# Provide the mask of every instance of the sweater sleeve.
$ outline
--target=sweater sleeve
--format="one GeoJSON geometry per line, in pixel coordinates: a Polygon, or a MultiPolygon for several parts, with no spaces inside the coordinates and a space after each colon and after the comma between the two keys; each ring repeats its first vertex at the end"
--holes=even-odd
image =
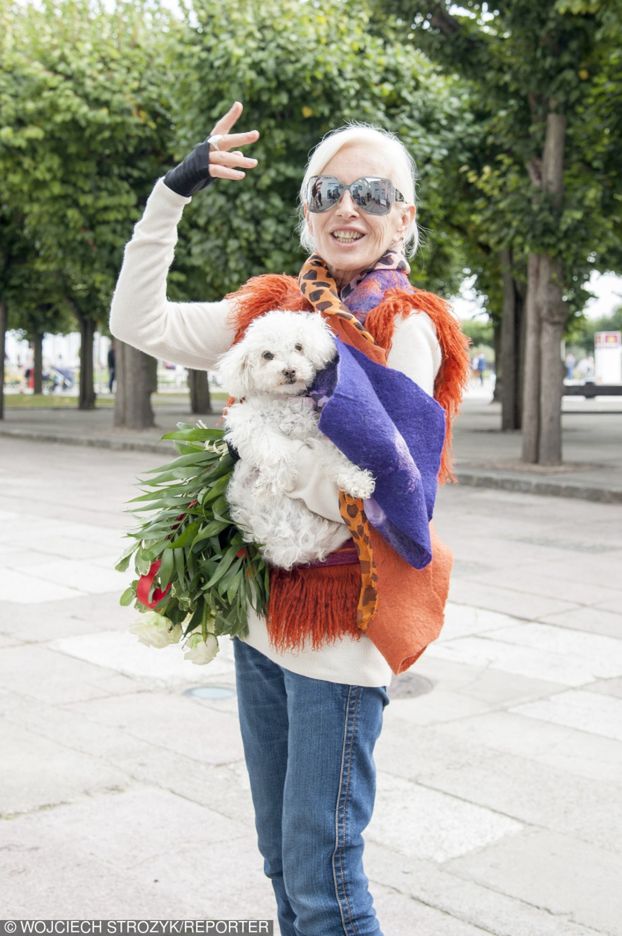
{"type": "Polygon", "coordinates": [[[218,358],[233,344],[234,326],[231,320],[235,305],[229,300],[210,302],[169,302],[166,290],[168,271],[173,261],[177,235],[177,227],[185,207],[192,199],[171,191],[160,177],[149,197],[142,218],[135,226],[132,238],[125,247],[123,262],[111,303],[109,326],[112,335],[150,355],[199,370],[215,368],[218,358]]]}
{"type": "MultiPolygon", "coordinates": [[[[414,312],[407,317],[396,321],[391,349],[387,356],[387,366],[403,372],[427,393],[433,397],[434,381],[442,360],[441,350],[432,321],[426,313],[414,312]]],[[[301,499],[311,511],[336,522],[344,522],[339,511],[337,485],[330,479],[326,478],[318,467],[313,448],[304,447],[297,456],[298,477],[294,487],[288,492],[288,496],[301,499]]]]}

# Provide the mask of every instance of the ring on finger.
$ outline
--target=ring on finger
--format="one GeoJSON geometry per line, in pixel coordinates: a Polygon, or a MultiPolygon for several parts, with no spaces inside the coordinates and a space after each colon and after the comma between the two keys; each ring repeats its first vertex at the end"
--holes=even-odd
{"type": "Polygon", "coordinates": [[[211,148],[217,151],[220,151],[220,142],[223,136],[222,134],[218,134],[210,136],[206,139],[211,148]]]}

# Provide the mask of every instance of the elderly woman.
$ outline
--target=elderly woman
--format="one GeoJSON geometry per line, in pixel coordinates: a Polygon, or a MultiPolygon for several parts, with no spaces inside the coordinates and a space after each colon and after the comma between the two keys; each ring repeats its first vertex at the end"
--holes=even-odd
{"type": "MultiPolygon", "coordinates": [[[[255,812],[258,845],[275,892],[279,924],[282,936],[376,936],[381,933],[363,867],[363,832],[371,819],[375,795],[374,747],[380,733],[391,675],[409,667],[441,629],[451,558],[433,534],[428,559],[413,568],[370,523],[361,506],[317,472],[311,450],[300,454],[298,480],[287,496],[301,498],[312,511],[350,527],[351,540],[321,563],[271,576],[270,605],[265,619],[250,611],[248,637],[233,639],[240,726],[255,812]]],[[[413,159],[395,136],[375,128],[354,125],[332,132],[313,150],[301,184],[301,243],[312,255],[297,278],[278,275],[258,276],[219,302],[169,303],[165,286],[184,206],[213,180],[242,181],[258,161],[240,150],[258,140],[259,132],[232,133],[243,107],[237,101],[186,159],[157,182],[126,250],[111,309],[110,330],[116,337],[152,355],[196,369],[210,370],[255,317],[273,309],[312,309],[325,316],[337,336],[375,361],[407,376],[423,399],[452,417],[470,366],[457,326],[440,299],[409,286],[406,254],[417,246],[413,159]]],[[[449,476],[447,445],[434,467],[434,481],[449,476]]]]}

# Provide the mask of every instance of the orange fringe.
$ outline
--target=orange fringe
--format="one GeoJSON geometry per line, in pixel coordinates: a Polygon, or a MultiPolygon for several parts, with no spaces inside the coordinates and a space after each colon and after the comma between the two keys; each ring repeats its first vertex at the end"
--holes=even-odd
{"type": "MultiPolygon", "coordinates": [[[[359,640],[363,632],[357,624],[357,611],[361,581],[360,564],[286,570],[272,567],[270,571],[270,593],[267,614],[267,629],[271,643],[280,651],[297,650],[310,635],[313,648],[338,640],[346,633],[359,640]]],[[[388,292],[382,303],[366,317],[365,327],[376,340],[376,348],[366,341],[362,350],[374,359],[372,352],[389,351],[392,342],[396,316],[406,317],[411,311],[425,311],[433,321],[442,352],[442,363],[435,381],[434,396],[446,412],[446,433],[438,476],[440,483],[456,480],[451,468],[452,419],[457,412],[470,377],[469,342],[444,300],[432,293],[421,291],[411,293],[396,289],[388,292]]],[[[401,593],[405,574],[414,591],[405,603],[403,621],[410,634],[414,609],[425,633],[417,636],[418,645],[406,662],[400,656],[404,637],[395,621],[384,621],[373,629],[373,640],[391,662],[394,672],[400,672],[412,664],[442,624],[442,605],[431,607],[429,623],[422,613],[427,601],[437,600],[436,591],[430,584],[430,575],[443,559],[439,543],[434,548],[433,562],[424,570],[410,569],[387,545],[385,550],[399,567],[392,572],[386,570],[384,591],[391,591],[391,584],[401,593]]],[[[296,278],[287,275],[267,274],[251,278],[243,287],[227,296],[236,306],[231,322],[235,330],[234,343],[240,340],[249,324],[257,317],[273,309],[285,309],[291,311],[311,311],[312,307],[302,295],[296,278]]],[[[382,551],[385,545],[378,535],[373,551],[382,551]]],[[[350,334],[342,336],[348,343],[352,343],[350,334]]],[[[444,569],[444,579],[448,579],[448,571],[444,569]]]]}
{"type": "Polygon", "coordinates": [[[301,569],[294,567],[290,572],[273,566],[270,571],[270,587],[267,620],[267,629],[271,643],[281,652],[299,649],[306,638],[310,638],[314,649],[337,640],[347,634],[359,640],[363,632],[357,627],[357,609],[361,580],[359,564],[351,564],[301,569]]]}
{"type": "Polygon", "coordinates": [[[234,344],[239,341],[252,321],[259,316],[269,311],[280,309],[291,311],[312,311],[312,305],[305,299],[300,290],[297,278],[284,274],[263,274],[251,278],[239,289],[228,294],[225,298],[234,301],[236,307],[234,311],[232,323],[235,328],[234,344]]]}

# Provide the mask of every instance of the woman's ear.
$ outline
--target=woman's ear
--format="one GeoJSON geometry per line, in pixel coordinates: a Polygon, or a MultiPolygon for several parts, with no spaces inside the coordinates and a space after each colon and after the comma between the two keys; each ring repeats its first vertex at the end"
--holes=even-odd
{"type": "Polygon", "coordinates": [[[402,238],[414,220],[416,215],[416,206],[413,204],[405,206],[402,210],[400,227],[398,228],[398,232],[402,238]]]}

